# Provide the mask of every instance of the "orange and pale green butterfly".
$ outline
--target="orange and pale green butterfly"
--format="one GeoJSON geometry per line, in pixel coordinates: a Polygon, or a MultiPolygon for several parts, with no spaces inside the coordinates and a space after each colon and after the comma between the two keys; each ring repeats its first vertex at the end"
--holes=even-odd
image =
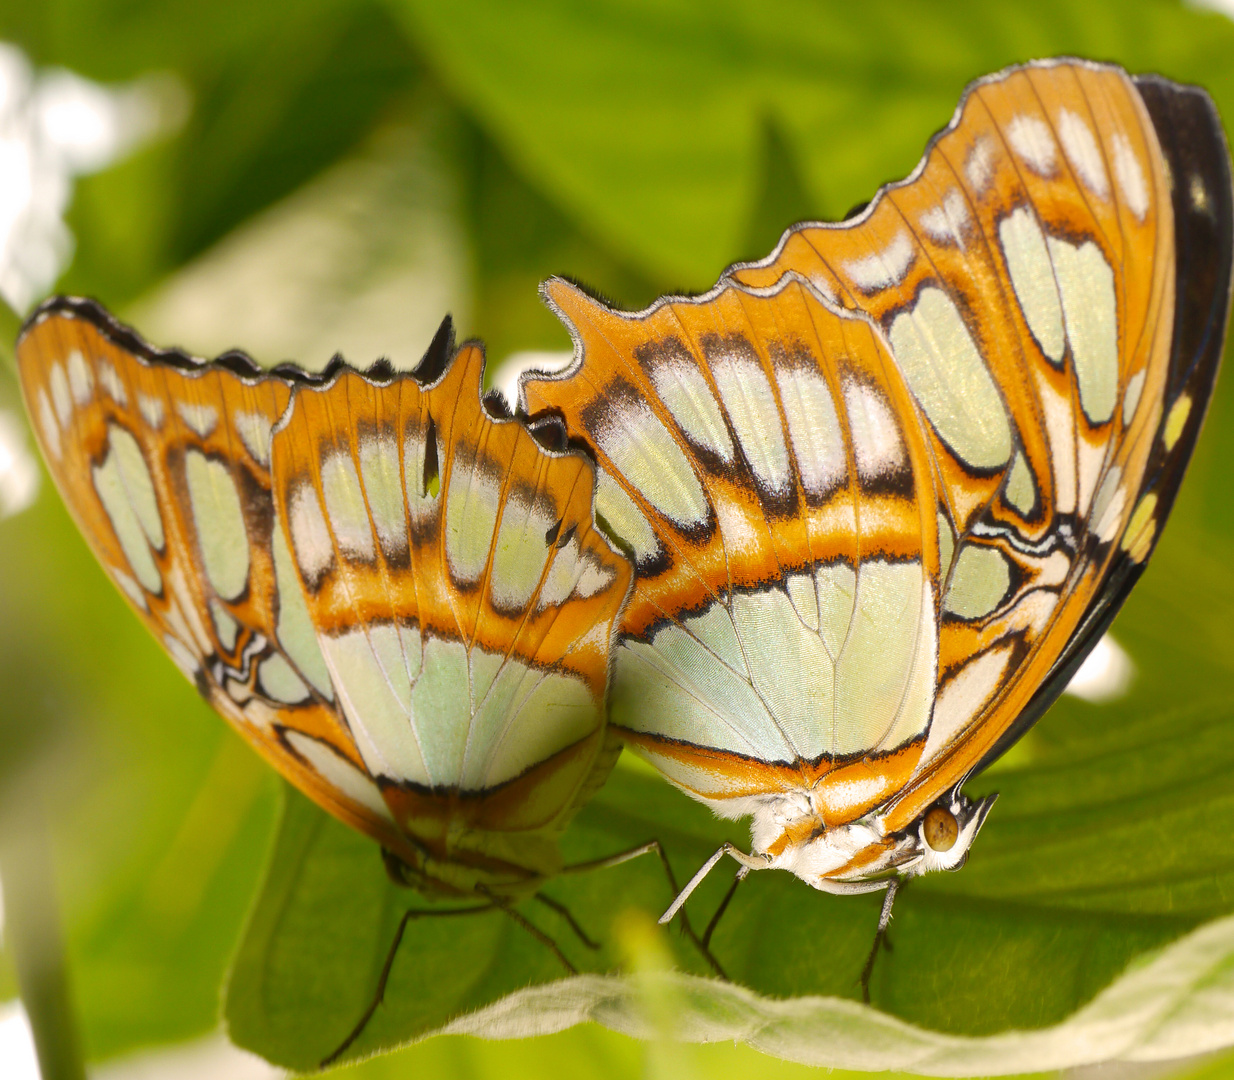
{"type": "Polygon", "coordinates": [[[994,800],[969,801],[963,782],[1008,747],[1051,704],[1114,615],[1156,543],[1197,436],[1220,360],[1229,302],[1232,224],[1230,162],[1218,117],[1204,92],[1086,62],[1064,61],[1018,67],[975,83],[909,180],[884,188],[861,214],[841,224],[793,227],[767,260],[731,268],[706,296],[664,299],[635,315],[615,311],[562,280],[547,283],[544,296],[573,331],[576,363],[561,377],[523,382],[526,409],[555,413],[598,461],[597,515],[636,565],[633,598],[622,616],[614,666],[612,718],[631,748],[724,818],[752,817],[752,852],[722,846],[665,914],[668,919],[725,852],[749,870],[783,868],[828,893],[886,891],[880,935],[900,881],[925,872],[960,867],[994,800]]]}
{"type": "MultiPolygon", "coordinates": [[[[630,587],[631,568],[593,524],[594,467],[579,453],[545,449],[524,424],[481,400],[482,351],[473,344],[454,350],[447,319],[415,374],[399,375],[381,364],[362,374],[337,361],[319,376],[286,365],[268,373],[237,352],[208,363],[149,346],[90,301],[60,298],[42,304],[29,321],[17,346],[22,385],[49,468],[78,524],[111,577],[198,691],[284,776],[328,811],[379,841],[392,877],[430,896],[469,900],[504,911],[574,969],[555,943],[513,908],[532,895],[574,922],[540,887],[563,868],[557,839],[576,810],[606,778],[620,750],[605,721],[612,631],[630,587]]],[[[593,866],[659,849],[654,841],[593,866]]]]}

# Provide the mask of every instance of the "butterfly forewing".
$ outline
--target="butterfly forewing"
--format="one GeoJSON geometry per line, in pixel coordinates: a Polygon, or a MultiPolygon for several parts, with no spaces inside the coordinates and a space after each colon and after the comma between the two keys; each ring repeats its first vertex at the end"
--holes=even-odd
{"type": "Polygon", "coordinates": [[[379,780],[396,820],[439,860],[508,859],[521,869],[555,857],[555,846],[542,843],[611,759],[604,713],[611,631],[629,586],[630,566],[592,526],[593,470],[580,455],[543,450],[519,421],[492,418],[481,403],[482,352],[466,345],[428,386],[409,376],[384,386],[348,372],[321,390],[300,390],[293,411],[274,439],[274,496],[323,653],[366,767],[379,780]]]}
{"type": "MultiPolygon", "coordinates": [[[[707,297],[659,303],[640,315],[617,314],[560,281],[546,293],[572,329],[582,362],[563,379],[524,384],[529,409],[551,408],[595,450],[601,469],[597,511],[638,561],[615,668],[614,719],[669,777],[731,816],[769,795],[800,799],[802,832],[852,821],[881,807],[883,834],[903,829],[990,753],[1021,715],[1037,714],[1111,614],[1153,546],[1206,404],[1220,349],[1206,341],[1202,358],[1176,344],[1177,177],[1137,86],[1118,70],[1075,62],[1021,68],[977,83],[911,180],[886,189],[862,217],[839,226],[798,226],[765,263],[734,268],[707,297]]],[[[1178,306],[1201,310],[1213,336],[1223,330],[1229,287],[1229,184],[1224,145],[1206,98],[1187,111],[1209,172],[1201,178],[1217,243],[1178,306]]],[[[795,841],[790,825],[781,837],[755,835],[756,848],[774,853],[795,841]]],[[[832,870],[860,877],[859,859],[832,870]]]]}
{"type": "Polygon", "coordinates": [[[293,390],[286,378],[267,375],[239,354],[211,364],[151,348],[91,302],[60,299],[45,304],[29,322],[17,347],[22,386],[47,463],[66,502],[103,566],[177,664],[205,697],[289,780],[345,821],[396,847],[401,842],[377,788],[367,776],[334,701],[332,683],[309,623],[308,612],[275,521],[269,471],[271,430],[288,406],[293,390]]]}
{"type": "MultiPolygon", "coordinates": [[[[1012,726],[1022,731],[1029,692],[1049,683],[1030,714],[1039,715],[1065,683],[1052,674],[1061,660],[1070,671],[1109,619],[1151,550],[1198,431],[1219,357],[1219,346],[1199,358],[1194,348],[1174,347],[1178,329],[1195,321],[1194,308],[1209,305],[1200,321],[1223,327],[1229,292],[1229,159],[1211,103],[1200,93],[1155,81],[1164,102],[1158,123],[1134,81],[1118,70],[1077,61],[1032,66],[987,79],[974,86],[912,180],[885,189],[863,220],[848,227],[802,226],[763,264],[733,269],[732,279],[760,289],[788,274],[812,273],[828,283],[837,302],[877,321],[953,469],[945,492],[956,509],[981,466],[993,467],[1002,484],[1001,498],[952,515],[957,533],[977,542],[990,530],[1003,530],[1014,544],[1054,544],[1054,562],[1067,573],[1045,648],[1003,667],[1019,686],[971,717],[933,725],[929,758],[980,716],[991,720],[948,756],[921,796],[905,798],[893,823],[911,819],[939,786],[964,776],[981,741],[1012,726]],[[1208,195],[1204,233],[1227,238],[1224,260],[1214,251],[1202,271],[1180,256],[1179,241],[1195,212],[1177,188],[1196,185],[1208,195]],[[1002,405],[964,376],[970,342],[992,377],[1002,405]],[[1203,367],[1196,386],[1182,390],[1175,372],[1203,367]],[[1200,298],[1179,283],[1179,274],[1205,277],[1200,298]],[[939,393],[935,372],[948,372],[953,393],[939,393]],[[947,252],[961,249],[966,259],[948,266],[947,252]],[[1178,125],[1187,125],[1190,142],[1177,140],[1178,125]]],[[[993,674],[998,663],[989,638],[963,619],[941,635],[939,722],[953,716],[943,695],[946,676],[968,662],[993,674]]]]}

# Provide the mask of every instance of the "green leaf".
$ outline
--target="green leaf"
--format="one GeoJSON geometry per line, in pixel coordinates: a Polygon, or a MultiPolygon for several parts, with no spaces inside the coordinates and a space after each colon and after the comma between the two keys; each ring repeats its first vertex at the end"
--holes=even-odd
{"type": "MultiPolygon", "coordinates": [[[[239,1045],[294,1068],[312,1068],[340,1044],[370,1000],[399,919],[407,908],[438,913],[455,905],[435,905],[387,880],[374,844],[324,814],[300,795],[290,792],[270,871],[231,975],[225,1010],[230,1036],[239,1045]]],[[[421,918],[408,923],[382,1009],[356,1044],[355,1053],[368,1053],[444,1025],[459,1014],[480,1008],[528,985],[560,979],[564,971],[550,951],[500,911],[461,916],[421,918]]],[[[714,819],[701,805],[678,806],[679,797],[655,778],[634,775],[605,791],[572,827],[565,851],[571,862],[616,853],[656,837],[692,865],[709,855],[714,819]]],[[[599,953],[586,949],[560,916],[534,901],[521,905],[522,914],[552,936],[580,970],[606,971],[618,961],[610,924],[630,906],[658,914],[674,895],[660,865],[651,855],[614,868],[558,878],[543,891],[570,909],[589,936],[603,943],[599,953]]],[[[678,941],[675,957],[688,970],[705,971],[700,955],[678,941]]]]}
{"type": "MultiPolygon", "coordinates": [[[[754,874],[741,886],[716,932],[712,948],[735,984],[708,981],[699,955],[675,934],[670,940],[684,979],[682,1030],[713,1038],[746,1038],[767,1029],[754,1045],[801,1060],[849,1068],[923,1067],[922,1046],[944,1048],[929,1068],[943,1073],[969,1038],[1040,1028],[1010,1071],[1055,1068],[1060,1046],[1079,1031],[1091,1046],[1115,1047],[1090,1033],[1109,1029],[1116,1003],[1135,1000],[1152,1009],[1183,1008],[1169,993],[1194,954],[1180,944],[1150,979],[1128,970],[1200,925],[1234,911],[1234,835],[1217,824],[1234,818],[1234,742],[1228,736],[1234,705],[1234,631],[1225,615],[1234,605],[1229,547],[1207,558],[1184,526],[1166,538],[1164,549],[1114,628],[1138,665],[1131,695],[1102,706],[1065,698],[1037,727],[1014,764],[973,780],[971,790],[1002,793],[964,872],[915,880],[897,902],[892,951],[879,958],[872,983],[875,1012],[857,1006],[858,976],[873,937],[881,897],[829,897],[782,873],[754,874]],[[850,1033],[836,1042],[836,1024],[850,1033]]],[[[297,795],[289,804],[266,884],[233,974],[226,1013],[233,1039],[281,1065],[310,1068],[340,1042],[369,1002],[402,910],[432,906],[386,882],[372,844],[332,821],[297,795]]],[[[547,887],[605,947],[589,955],[550,912],[531,901],[519,910],[551,934],[587,976],[566,984],[550,953],[500,913],[414,921],[399,950],[385,1001],[352,1051],[360,1055],[438,1030],[535,1034],[589,1018],[624,1031],[633,1031],[631,988],[612,973],[620,960],[613,924],[630,908],[658,916],[671,892],[650,858],[595,874],[560,878],[547,887]]],[[[620,768],[565,835],[569,861],[599,857],[656,837],[664,843],[681,882],[725,839],[742,841],[741,832],[636,767],[620,768]]],[[[697,924],[704,924],[732,878],[717,868],[688,905],[697,924]]],[[[1213,1047],[1234,1039],[1234,1027],[1218,1017],[1202,1036],[1213,1047]]],[[[1213,936],[1234,969],[1234,930],[1218,921],[1213,936]]]]}
{"type": "MultiPolygon", "coordinates": [[[[676,973],[653,977],[680,1005],[675,1019],[681,1038],[695,1043],[739,1039],[766,1054],[810,1065],[874,1071],[893,1069],[931,1076],[997,1075],[1066,1068],[1118,1059],[1142,1062],[1167,1061],[1220,1048],[1234,1042],[1234,917],[1202,927],[1126,974],[1075,1015],[1053,1027],[974,1038],[943,1035],[911,1026],[861,1004],[830,998],[808,998],[786,1001],[755,995],[737,985],[676,973]]],[[[632,978],[582,976],[564,983],[526,989],[500,1005],[457,1020],[448,1030],[493,1039],[520,1038],[591,1020],[644,1039],[656,1032],[643,1013],[644,992],[632,978]]]]}
{"type": "Polygon", "coordinates": [[[760,257],[766,250],[741,250],[746,239],[763,242],[758,203],[775,194],[765,179],[778,165],[760,159],[776,143],[764,135],[770,123],[792,149],[802,182],[784,199],[779,229],[803,212],[835,219],[870,197],[878,184],[905,176],[921,155],[927,135],[948,122],[962,88],[974,77],[1029,58],[1061,54],[1093,56],[1206,84],[1229,115],[1234,104],[1234,77],[1229,64],[1234,28],[1224,17],[1154,0],[1103,0],[1078,7],[1069,0],[1021,0],[993,5],[984,2],[860,4],[790,0],[769,7],[736,0],[606,0],[582,6],[563,0],[532,0],[513,9],[501,0],[470,0],[445,6],[425,0],[388,0],[460,101],[466,104],[519,168],[584,227],[651,276],[693,289],[707,288],[733,257],[760,257]]]}

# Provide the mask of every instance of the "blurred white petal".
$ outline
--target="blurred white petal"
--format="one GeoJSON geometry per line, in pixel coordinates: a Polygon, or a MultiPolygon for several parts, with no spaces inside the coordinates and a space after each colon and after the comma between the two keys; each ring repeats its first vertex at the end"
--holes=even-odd
{"type": "Polygon", "coordinates": [[[14,1001],[0,1005],[0,1075],[7,1080],[39,1080],[40,1074],[34,1044],[25,1011],[20,1002],[14,1001]]]}
{"type": "Polygon", "coordinates": [[[73,177],[104,168],[145,141],[180,124],[187,109],[186,94],[178,82],[168,76],[151,76],[117,88],[104,87],[65,70],[35,72],[19,49],[0,42],[0,295],[20,313],[52,285],[72,257],[73,240],[62,220],[71,198],[73,177]]]}
{"type": "Polygon", "coordinates": [[[491,386],[501,391],[512,411],[518,406],[518,386],[520,378],[524,371],[534,370],[548,374],[564,370],[572,362],[574,355],[572,351],[539,351],[527,350],[509,354],[497,367],[491,378],[491,386]]]}
{"type": "Polygon", "coordinates": [[[1128,690],[1134,674],[1134,663],[1124,649],[1108,633],[1103,636],[1078,669],[1064,692],[1093,703],[1105,703],[1123,696],[1128,690]]]}
{"type": "Polygon", "coordinates": [[[258,1057],[231,1045],[221,1033],[186,1043],[141,1051],[90,1069],[91,1080],[232,1080],[274,1080],[287,1074],[258,1057]]]}
{"type": "Polygon", "coordinates": [[[1211,10],[1223,14],[1234,20],[1234,0],[1188,0],[1190,6],[1198,8],[1211,10]]]}
{"type": "Polygon", "coordinates": [[[16,416],[6,410],[0,409],[0,518],[14,515],[30,506],[37,495],[39,484],[39,470],[34,455],[27,442],[24,427],[16,416]]]}

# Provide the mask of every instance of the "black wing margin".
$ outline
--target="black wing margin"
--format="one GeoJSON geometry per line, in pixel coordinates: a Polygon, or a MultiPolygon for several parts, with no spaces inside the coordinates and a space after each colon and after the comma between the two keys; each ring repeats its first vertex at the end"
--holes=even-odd
{"type": "MultiPolygon", "coordinates": [[[[1229,151],[1217,109],[1206,91],[1151,75],[1133,79],[1151,118],[1170,172],[1175,228],[1176,282],[1175,317],[1162,420],[1181,396],[1190,395],[1193,404],[1179,439],[1168,449],[1160,436],[1152,450],[1140,494],[1157,493],[1155,544],[1173,504],[1207,412],[1223,352],[1231,299],[1231,266],[1234,255],[1234,192],[1229,151]]],[[[1007,751],[1053,704],[1112,621],[1147,563],[1147,555],[1138,561],[1121,549],[1072,639],[1022,713],[980,761],[974,772],[982,770],[1007,751]]]]}

